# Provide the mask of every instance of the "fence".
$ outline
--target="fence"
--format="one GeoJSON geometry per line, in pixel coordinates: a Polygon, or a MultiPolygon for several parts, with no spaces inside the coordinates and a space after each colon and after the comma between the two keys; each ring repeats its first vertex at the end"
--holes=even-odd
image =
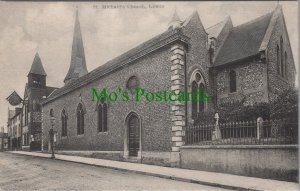
{"type": "Polygon", "coordinates": [[[292,122],[276,120],[270,121],[264,121],[260,118],[256,121],[236,122],[209,124],[194,125],[190,125],[186,127],[185,136],[185,144],[211,145],[214,144],[241,145],[266,144],[298,144],[298,122],[292,123],[292,122]]]}

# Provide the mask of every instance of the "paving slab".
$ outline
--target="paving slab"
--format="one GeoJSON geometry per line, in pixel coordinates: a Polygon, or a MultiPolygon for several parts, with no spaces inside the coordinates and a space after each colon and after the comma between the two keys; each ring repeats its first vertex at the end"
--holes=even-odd
{"type": "MultiPolygon", "coordinates": [[[[56,160],[61,160],[102,167],[119,170],[129,171],[142,174],[175,180],[201,184],[203,185],[214,186],[227,189],[240,190],[254,190],[285,191],[295,191],[299,189],[299,185],[298,183],[266,179],[251,177],[241,176],[229,174],[212,172],[193,170],[177,168],[166,167],[151,165],[136,163],[125,162],[92,158],[55,154],[56,160]]],[[[51,154],[36,152],[14,151],[10,153],[19,154],[39,157],[50,158],[51,154]]]]}

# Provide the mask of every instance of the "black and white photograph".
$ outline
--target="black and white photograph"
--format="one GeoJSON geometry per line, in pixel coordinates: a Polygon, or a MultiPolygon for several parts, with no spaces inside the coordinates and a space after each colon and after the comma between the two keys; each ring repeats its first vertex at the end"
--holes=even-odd
{"type": "Polygon", "coordinates": [[[298,80],[298,45],[299,41],[298,20],[298,1],[59,1],[0,1],[0,191],[45,190],[67,191],[72,190],[98,190],[139,191],[146,190],[169,191],[216,191],[220,190],[281,191],[299,191],[298,80]]]}

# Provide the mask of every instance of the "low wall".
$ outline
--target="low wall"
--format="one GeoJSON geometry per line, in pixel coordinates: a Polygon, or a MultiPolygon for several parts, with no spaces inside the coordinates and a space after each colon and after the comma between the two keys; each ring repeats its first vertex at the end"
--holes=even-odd
{"type": "Polygon", "coordinates": [[[184,146],[180,148],[181,166],[183,168],[217,172],[248,176],[281,180],[298,182],[298,145],[206,145],[204,146],[184,146]]]}
{"type": "Polygon", "coordinates": [[[179,152],[177,157],[176,158],[177,160],[175,160],[172,152],[167,152],[143,151],[142,154],[141,159],[131,158],[127,159],[123,157],[123,151],[76,151],[60,150],[56,150],[55,153],[60,154],[75,156],[79,156],[92,158],[96,158],[103,159],[120,161],[133,162],[137,162],[145,164],[149,164],[163,166],[178,166],[179,156],[179,152]]]}
{"type": "Polygon", "coordinates": [[[56,150],[58,151],[54,151],[58,154],[70,155],[75,156],[79,156],[93,158],[105,159],[112,160],[122,161],[123,159],[123,151],[72,151],[60,150],[56,150]]]}

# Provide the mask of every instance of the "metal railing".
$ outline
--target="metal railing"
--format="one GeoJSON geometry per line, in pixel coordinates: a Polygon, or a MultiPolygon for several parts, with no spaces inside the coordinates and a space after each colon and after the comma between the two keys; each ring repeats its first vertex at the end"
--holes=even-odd
{"type": "Polygon", "coordinates": [[[259,121],[234,122],[214,124],[210,124],[192,125],[187,126],[185,132],[185,144],[210,145],[216,144],[219,145],[235,145],[272,144],[298,144],[298,122],[294,122],[275,120],[271,121],[265,120],[267,121],[257,120],[259,121]]]}

